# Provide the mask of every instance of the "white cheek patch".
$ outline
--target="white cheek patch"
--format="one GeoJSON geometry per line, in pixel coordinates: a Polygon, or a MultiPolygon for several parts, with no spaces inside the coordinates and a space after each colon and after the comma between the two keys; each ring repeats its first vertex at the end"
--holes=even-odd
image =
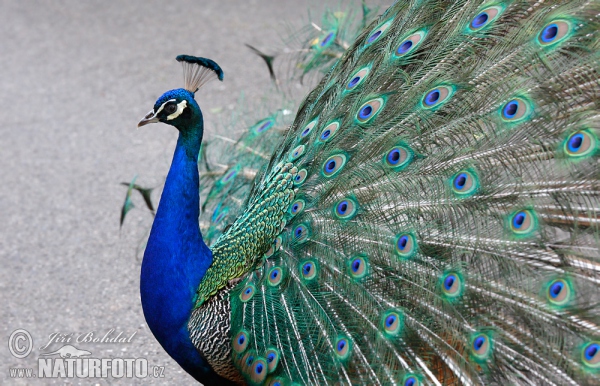
{"type": "Polygon", "coordinates": [[[167,120],[172,120],[176,118],[181,115],[184,110],[187,106],[187,102],[186,100],[182,100],[178,105],[177,103],[177,110],[172,114],[168,116],[167,115],[167,120]]]}

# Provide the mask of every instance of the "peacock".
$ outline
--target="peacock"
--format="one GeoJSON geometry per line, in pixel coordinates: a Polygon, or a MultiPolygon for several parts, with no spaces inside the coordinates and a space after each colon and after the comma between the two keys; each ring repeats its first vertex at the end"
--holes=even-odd
{"type": "Polygon", "coordinates": [[[177,56],[184,68],[184,87],[164,93],[137,126],[160,122],[176,127],[179,135],[141,266],[141,300],[147,324],[164,349],[186,372],[205,385],[240,384],[289,385],[293,384],[436,385],[557,385],[600,384],[600,174],[599,161],[600,109],[600,1],[594,0],[399,0],[363,29],[354,42],[342,48],[335,29],[321,31],[313,50],[340,49],[320,83],[304,98],[287,130],[274,130],[274,117],[259,122],[227,155],[231,161],[206,192],[198,175],[205,121],[194,95],[210,79],[224,80],[223,69],[212,60],[188,55],[177,56]]]}

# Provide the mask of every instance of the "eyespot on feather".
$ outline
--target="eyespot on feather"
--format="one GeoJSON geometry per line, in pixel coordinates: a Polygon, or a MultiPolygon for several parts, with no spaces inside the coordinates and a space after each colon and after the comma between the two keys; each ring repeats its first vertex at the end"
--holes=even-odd
{"type": "Polygon", "coordinates": [[[272,245],[269,250],[265,253],[265,255],[267,258],[271,257],[274,253],[278,251],[281,245],[282,241],[282,240],[281,236],[278,236],[274,241],[272,245]]]}
{"type": "Polygon", "coordinates": [[[319,39],[315,45],[316,49],[322,49],[326,48],[332,44],[335,41],[336,35],[335,31],[328,31],[330,32],[326,32],[320,40],[319,39]]]}
{"type": "Polygon", "coordinates": [[[596,154],[598,147],[598,140],[595,134],[590,129],[584,129],[573,132],[569,135],[563,143],[563,152],[568,158],[576,160],[588,158],[596,154]]]}
{"type": "Polygon", "coordinates": [[[548,23],[542,28],[537,37],[537,40],[540,45],[544,47],[549,47],[554,45],[564,40],[569,36],[572,29],[570,21],[558,19],[548,23]]]}
{"type": "Polygon", "coordinates": [[[248,283],[242,290],[239,296],[240,300],[245,303],[249,301],[254,295],[256,291],[256,289],[254,285],[250,283],[248,283]]]}
{"type": "Polygon", "coordinates": [[[302,199],[297,199],[290,205],[289,212],[292,216],[294,216],[302,212],[305,206],[305,201],[302,199]]]}
{"type": "Polygon", "coordinates": [[[383,159],[384,165],[398,171],[402,170],[412,162],[414,155],[413,151],[407,146],[403,145],[398,145],[393,147],[384,155],[383,159]]]}
{"type": "Polygon", "coordinates": [[[348,269],[350,276],[356,279],[361,279],[365,277],[369,274],[369,263],[367,257],[363,255],[358,255],[348,260],[348,269]]]}
{"type": "Polygon", "coordinates": [[[347,337],[343,336],[339,336],[334,343],[334,351],[336,355],[340,360],[344,361],[348,359],[351,354],[352,350],[352,343],[347,337]]]}
{"type": "Polygon", "coordinates": [[[296,175],[293,182],[294,184],[294,186],[300,186],[305,180],[308,174],[306,169],[301,169],[296,175]]]}
{"type": "Polygon", "coordinates": [[[243,374],[248,374],[250,369],[254,362],[256,356],[254,350],[249,350],[243,356],[240,362],[240,368],[243,374]]]}
{"type": "Polygon", "coordinates": [[[267,386],[286,386],[289,384],[283,378],[279,377],[276,377],[269,380],[268,381],[267,386]]]}
{"type": "Polygon", "coordinates": [[[401,233],[396,238],[395,245],[396,253],[403,259],[408,259],[412,258],[415,254],[417,250],[417,243],[415,238],[413,234],[409,233],[401,233]]]}
{"type": "Polygon", "coordinates": [[[403,312],[397,309],[391,309],[384,312],[381,317],[381,328],[385,335],[389,337],[393,337],[398,336],[401,332],[404,326],[404,316],[403,312]]]}
{"type": "Polygon", "coordinates": [[[575,293],[572,282],[568,278],[564,277],[556,277],[549,281],[545,285],[545,297],[549,304],[556,307],[563,307],[567,306],[571,303],[574,298],[575,293]]]}
{"type": "Polygon", "coordinates": [[[477,176],[473,170],[462,170],[455,174],[451,179],[450,183],[454,194],[459,197],[464,198],[473,196],[477,191],[479,187],[479,181],[477,176]]]}
{"type": "Polygon", "coordinates": [[[228,209],[227,207],[223,207],[222,209],[220,205],[215,209],[215,210],[212,217],[212,222],[216,225],[220,223],[227,214],[229,210],[228,209]]]}
{"type": "Polygon", "coordinates": [[[509,216],[509,229],[517,236],[528,236],[534,233],[537,228],[538,221],[534,211],[531,209],[526,209],[515,212],[509,216]]]}
{"type": "Polygon", "coordinates": [[[393,20],[388,20],[388,21],[382,24],[376,28],[368,35],[367,40],[365,45],[369,45],[379,40],[384,36],[386,31],[388,30],[391,25],[393,20]]]}
{"type": "Polygon", "coordinates": [[[338,154],[330,157],[323,163],[322,172],[325,177],[329,178],[335,175],[345,166],[346,162],[346,156],[343,154],[338,154]]]}
{"type": "Polygon", "coordinates": [[[342,220],[348,220],[353,218],[356,214],[358,209],[358,205],[352,198],[346,198],[336,203],[333,207],[333,212],[335,217],[342,220]]]}
{"type": "Polygon", "coordinates": [[[232,347],[234,351],[238,353],[243,353],[241,352],[245,351],[248,346],[249,340],[249,336],[246,330],[241,330],[233,337],[232,342],[232,347]]]}
{"type": "Polygon", "coordinates": [[[488,334],[481,332],[477,332],[472,335],[470,341],[470,348],[472,357],[478,362],[483,362],[490,358],[493,350],[493,343],[490,336],[488,334]]]}
{"type": "Polygon", "coordinates": [[[370,69],[369,67],[363,67],[352,75],[347,83],[345,91],[350,91],[354,89],[363,82],[369,73],[370,69]]]}
{"type": "Polygon", "coordinates": [[[260,134],[267,131],[274,126],[275,121],[271,118],[267,118],[254,125],[252,129],[256,134],[260,134]]]}
{"type": "Polygon", "coordinates": [[[226,184],[231,182],[234,180],[238,173],[240,168],[239,165],[237,165],[228,169],[219,182],[222,184],[226,184]]]}
{"type": "Polygon", "coordinates": [[[457,272],[453,271],[450,271],[445,273],[441,276],[440,283],[442,293],[444,297],[448,300],[452,300],[462,296],[464,287],[464,283],[461,275],[457,272]]]}
{"type": "Polygon", "coordinates": [[[269,286],[275,287],[279,285],[282,281],[284,277],[284,273],[283,268],[279,266],[275,266],[270,269],[267,276],[267,282],[269,286]]]}
{"type": "Polygon", "coordinates": [[[289,161],[292,162],[296,160],[302,156],[304,154],[305,150],[305,146],[303,145],[299,145],[290,153],[289,157],[289,161]]]}
{"type": "Polygon", "coordinates": [[[322,142],[326,142],[333,138],[335,134],[339,128],[340,124],[339,122],[335,121],[336,122],[332,122],[325,127],[322,131],[319,140],[322,142]]]}
{"type": "Polygon", "coordinates": [[[317,277],[319,267],[318,264],[315,260],[307,260],[305,261],[300,263],[299,266],[299,271],[302,278],[307,281],[311,281],[317,277]]]}
{"type": "Polygon", "coordinates": [[[303,130],[300,135],[301,138],[308,136],[317,123],[318,119],[314,119],[308,124],[307,124],[303,130]]]}
{"type": "Polygon", "coordinates": [[[294,228],[292,232],[292,236],[293,240],[297,243],[302,243],[308,240],[308,238],[310,234],[310,230],[307,224],[299,224],[294,228]]]}
{"type": "Polygon", "coordinates": [[[393,58],[400,58],[405,57],[409,54],[415,51],[421,44],[427,35],[427,31],[423,29],[415,32],[408,36],[402,39],[400,43],[397,47],[394,54],[393,58]]]}
{"type": "Polygon", "coordinates": [[[495,21],[503,11],[503,8],[499,6],[492,6],[481,10],[471,20],[468,27],[468,31],[471,32],[480,31],[485,29],[491,25],[493,21],[495,21]]]}
{"type": "Polygon", "coordinates": [[[509,122],[518,122],[522,121],[526,119],[531,115],[532,109],[531,104],[523,98],[518,97],[509,101],[502,107],[501,112],[501,116],[504,121],[509,122]]]}
{"type": "Polygon", "coordinates": [[[596,341],[592,341],[583,345],[581,352],[581,359],[583,364],[588,368],[594,370],[600,370],[600,342],[596,341]]]}
{"type": "Polygon", "coordinates": [[[363,104],[359,109],[356,116],[356,120],[361,123],[366,123],[373,119],[378,114],[385,104],[385,100],[382,98],[375,98],[363,104]]]}
{"type": "Polygon", "coordinates": [[[265,356],[267,361],[268,373],[270,373],[274,372],[278,365],[280,359],[280,355],[279,350],[273,347],[270,347],[267,351],[265,356]]]}
{"type": "Polygon", "coordinates": [[[454,88],[449,86],[443,86],[443,85],[432,89],[425,94],[421,102],[421,106],[426,109],[432,109],[440,107],[448,101],[450,100],[454,93],[454,88]]]}
{"type": "Polygon", "coordinates": [[[268,373],[268,366],[265,359],[261,357],[256,357],[250,369],[249,373],[249,377],[252,382],[256,384],[261,384],[265,380],[268,373]]]}
{"type": "Polygon", "coordinates": [[[421,382],[417,376],[413,374],[409,374],[404,377],[402,385],[405,386],[421,386],[422,384],[421,382]]]}

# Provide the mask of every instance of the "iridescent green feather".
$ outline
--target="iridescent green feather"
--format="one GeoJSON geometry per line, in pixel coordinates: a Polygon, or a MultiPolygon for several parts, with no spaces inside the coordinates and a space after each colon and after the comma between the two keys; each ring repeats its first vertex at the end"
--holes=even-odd
{"type": "MultiPolygon", "coordinates": [[[[597,384],[600,358],[600,254],[599,249],[600,175],[598,167],[600,68],[598,31],[599,1],[414,1],[399,1],[365,29],[301,105],[288,132],[260,152],[275,152],[270,160],[256,160],[257,171],[252,190],[248,179],[237,188],[251,191],[246,202],[230,213],[236,223],[213,244],[217,271],[236,262],[236,276],[219,280],[243,279],[231,293],[231,337],[244,330],[250,341],[233,361],[249,382],[318,384],[528,384],[597,384]],[[266,188],[282,163],[292,163],[300,182],[292,182],[293,197],[274,201],[276,215],[253,211],[271,194],[266,188]],[[277,353],[277,365],[258,382],[242,359],[250,353],[267,361],[273,348],[277,353]],[[347,217],[336,210],[344,200],[356,209],[347,217]],[[266,223],[279,231],[257,231],[255,223],[266,223]],[[415,48],[399,56],[398,51],[408,39],[415,48]],[[222,253],[244,247],[252,256],[222,253]],[[302,200],[302,211],[290,213],[296,200],[302,200]],[[347,87],[359,73],[356,89],[347,87]],[[249,235],[242,239],[240,229],[248,229],[249,235]],[[329,126],[331,138],[321,138],[329,126]]],[[[204,280],[199,291],[207,291],[204,280]]]]}

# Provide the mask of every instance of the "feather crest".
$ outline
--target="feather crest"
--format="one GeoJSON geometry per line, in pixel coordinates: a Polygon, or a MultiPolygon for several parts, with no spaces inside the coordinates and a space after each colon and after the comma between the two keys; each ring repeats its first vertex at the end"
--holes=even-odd
{"type": "Polygon", "coordinates": [[[222,82],[224,76],[223,71],[217,63],[207,58],[197,57],[186,55],[180,55],[176,57],[177,61],[182,63],[184,75],[184,88],[190,92],[194,93],[205,84],[214,79],[214,75],[222,82]]]}

